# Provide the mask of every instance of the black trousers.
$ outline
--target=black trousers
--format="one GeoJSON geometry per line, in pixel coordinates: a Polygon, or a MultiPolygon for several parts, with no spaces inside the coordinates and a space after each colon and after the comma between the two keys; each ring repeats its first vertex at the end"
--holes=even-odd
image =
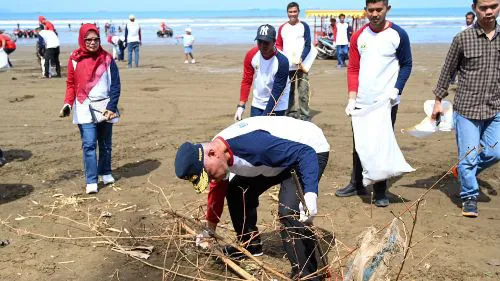
{"type": "Polygon", "coordinates": [[[118,61],[124,61],[124,54],[126,47],[123,41],[119,40],[118,43],[118,45],[120,52],[118,56],[118,61]]]}
{"type": "Polygon", "coordinates": [[[59,58],[60,51],[59,47],[54,48],[48,48],[46,49],[44,58],[45,60],[45,66],[44,64],[45,70],[45,74],[44,72],[45,77],[49,77],[50,66],[55,63],[56,68],[56,72],[59,77],[61,74],[61,70],[59,58]]]}
{"type": "MultiPolygon", "coordinates": [[[[8,55],[9,55],[15,51],[17,49],[12,49],[4,48],[5,53],[8,55]]],[[[11,64],[9,57],[8,59],[8,63],[11,68],[12,66],[12,62],[11,64]]]]}
{"type": "MultiPolygon", "coordinates": [[[[227,196],[228,207],[233,225],[237,235],[238,240],[246,246],[261,243],[256,224],[257,222],[257,208],[259,205],[259,196],[271,187],[281,183],[279,195],[279,204],[278,213],[283,226],[280,233],[285,251],[292,267],[292,272],[301,276],[305,276],[317,271],[317,260],[314,252],[316,241],[313,234],[303,223],[298,221],[299,213],[299,205],[300,201],[296,193],[296,187],[288,169],[283,172],[279,175],[274,177],[268,177],[260,176],[251,178],[239,176],[236,176],[230,181],[227,196]]],[[[328,162],[329,152],[325,152],[317,154],[319,169],[319,180],[328,162]]]]}
{"type": "MultiPolygon", "coordinates": [[[[363,169],[359,157],[355,148],[355,141],[353,135],[353,167],[351,177],[351,182],[358,190],[364,188],[362,182],[363,178],[362,173],[363,169]]],[[[373,187],[376,198],[378,196],[386,195],[385,194],[387,187],[387,181],[382,181],[374,184],[373,187]]],[[[398,109],[398,105],[392,106],[391,115],[392,124],[393,128],[395,123],[398,109]]]]}

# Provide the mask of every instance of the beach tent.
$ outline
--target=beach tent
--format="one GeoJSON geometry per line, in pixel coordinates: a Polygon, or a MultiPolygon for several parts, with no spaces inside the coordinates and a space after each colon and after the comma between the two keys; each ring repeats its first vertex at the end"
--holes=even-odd
{"type": "Polygon", "coordinates": [[[314,44],[317,45],[317,38],[326,36],[330,22],[330,18],[338,18],[340,14],[344,14],[346,16],[346,20],[349,21],[351,19],[353,31],[354,32],[361,28],[365,24],[366,20],[366,15],[364,10],[306,10],[306,17],[314,17],[314,44]]]}

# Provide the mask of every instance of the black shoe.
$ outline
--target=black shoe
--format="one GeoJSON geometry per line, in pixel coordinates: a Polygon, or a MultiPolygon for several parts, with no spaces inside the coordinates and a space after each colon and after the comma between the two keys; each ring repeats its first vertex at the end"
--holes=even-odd
{"type": "MultiPolygon", "coordinates": [[[[235,260],[240,260],[248,257],[236,248],[232,246],[225,246],[222,250],[225,256],[235,260]]],[[[255,257],[264,255],[263,254],[262,245],[261,243],[257,244],[253,244],[245,248],[255,257]]]]}
{"type": "Polygon", "coordinates": [[[311,118],[312,119],[310,116],[301,115],[299,119],[303,121],[306,121],[311,122],[311,118]]]}
{"type": "Polygon", "coordinates": [[[478,216],[477,199],[474,197],[470,197],[462,201],[462,215],[466,217],[475,218],[478,216]]]}
{"type": "Polygon", "coordinates": [[[3,152],[0,148],[0,167],[6,164],[7,162],[3,154],[3,152]]]}
{"type": "Polygon", "coordinates": [[[380,207],[387,207],[390,203],[388,199],[385,194],[379,195],[376,194],[375,197],[375,206],[380,207]]]}
{"type": "Polygon", "coordinates": [[[365,187],[361,187],[357,188],[354,184],[350,183],[345,187],[340,189],[335,192],[335,195],[339,197],[348,197],[358,195],[366,195],[367,193],[366,189],[365,187]]]}
{"type": "Polygon", "coordinates": [[[297,119],[299,118],[299,113],[297,112],[288,112],[286,115],[289,117],[297,119]]]}

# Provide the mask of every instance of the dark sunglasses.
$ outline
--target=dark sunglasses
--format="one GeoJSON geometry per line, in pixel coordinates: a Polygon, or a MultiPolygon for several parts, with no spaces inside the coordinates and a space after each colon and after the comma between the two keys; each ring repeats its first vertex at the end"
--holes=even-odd
{"type": "Polygon", "coordinates": [[[100,41],[100,37],[95,37],[97,38],[86,38],[84,39],[85,43],[92,43],[90,42],[99,43],[100,41]]]}

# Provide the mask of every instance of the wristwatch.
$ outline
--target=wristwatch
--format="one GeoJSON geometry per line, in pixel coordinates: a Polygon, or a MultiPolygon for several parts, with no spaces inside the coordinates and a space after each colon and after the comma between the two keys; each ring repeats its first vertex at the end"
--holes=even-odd
{"type": "Polygon", "coordinates": [[[237,108],[240,107],[244,109],[247,107],[245,105],[241,105],[239,104],[238,103],[237,108]]]}

